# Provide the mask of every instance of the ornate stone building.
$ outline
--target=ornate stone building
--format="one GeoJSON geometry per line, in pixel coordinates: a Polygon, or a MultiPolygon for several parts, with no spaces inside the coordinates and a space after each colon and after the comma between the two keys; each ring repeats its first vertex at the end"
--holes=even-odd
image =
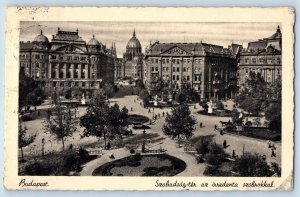
{"type": "Polygon", "coordinates": [[[281,77],[282,65],[282,37],[279,25],[277,30],[271,37],[260,39],[260,40],[248,43],[248,48],[241,53],[240,61],[238,67],[238,73],[239,85],[244,84],[249,75],[250,72],[254,72],[256,73],[260,72],[264,78],[266,82],[274,82],[277,78],[281,77]]]}
{"type": "Polygon", "coordinates": [[[221,46],[203,43],[159,43],[158,41],[149,46],[146,51],[145,58],[145,77],[144,82],[149,88],[150,81],[156,77],[160,77],[165,81],[169,81],[169,85],[173,92],[173,96],[179,91],[183,82],[189,83],[194,90],[199,94],[201,100],[210,99],[218,100],[219,99],[231,98],[237,92],[237,79],[236,75],[237,67],[237,59],[239,58],[239,54],[242,49],[241,45],[232,44],[228,48],[224,48],[221,46]]]}
{"type": "Polygon", "coordinates": [[[93,36],[87,44],[79,35],[78,30],[74,32],[68,31],[63,31],[58,28],[57,34],[53,36],[51,43],[41,30],[41,35],[36,36],[33,42],[20,42],[20,72],[40,82],[43,87],[50,92],[54,90],[61,92],[78,88],[89,94],[93,90],[100,88],[103,83],[114,83],[114,64],[116,51],[114,46],[109,50],[93,36]]]}
{"type": "Polygon", "coordinates": [[[128,41],[126,48],[126,52],[123,55],[123,77],[130,77],[133,79],[138,79],[143,77],[143,58],[142,47],[139,41],[136,36],[135,30],[134,29],[132,38],[128,41]]]}

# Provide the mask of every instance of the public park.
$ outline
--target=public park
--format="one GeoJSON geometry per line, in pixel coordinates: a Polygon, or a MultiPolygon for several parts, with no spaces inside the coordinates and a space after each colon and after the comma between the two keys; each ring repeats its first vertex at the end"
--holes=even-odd
{"type": "Polygon", "coordinates": [[[161,85],[156,81],[145,87],[142,81],[119,80],[113,84],[105,84],[100,88],[92,92],[76,89],[61,93],[54,91],[50,95],[41,88],[29,77],[20,80],[19,119],[19,175],[48,176],[177,176],[190,177],[213,176],[260,177],[281,176],[281,79],[272,84],[264,81],[260,74],[250,73],[250,77],[233,98],[227,99],[209,99],[201,100],[192,87],[186,86],[173,95],[166,85],[161,85]]]}

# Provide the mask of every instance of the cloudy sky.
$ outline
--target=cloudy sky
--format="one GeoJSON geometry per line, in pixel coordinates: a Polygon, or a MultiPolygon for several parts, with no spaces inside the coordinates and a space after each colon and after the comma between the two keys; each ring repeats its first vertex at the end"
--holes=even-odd
{"type": "Polygon", "coordinates": [[[200,42],[202,39],[202,42],[220,45],[226,47],[233,42],[233,43],[242,44],[245,48],[248,42],[253,41],[270,36],[276,32],[277,27],[281,23],[179,23],[157,22],[153,23],[149,22],[21,22],[20,41],[32,41],[36,35],[40,34],[41,28],[50,41],[53,35],[57,33],[57,29],[59,26],[61,30],[74,31],[78,28],[80,36],[87,42],[91,39],[94,33],[96,39],[110,47],[113,40],[116,44],[118,57],[122,57],[122,55],[125,51],[127,42],[132,36],[133,29],[135,28],[137,37],[141,43],[143,52],[150,41],[153,42],[157,40],[161,42],[200,42]]]}

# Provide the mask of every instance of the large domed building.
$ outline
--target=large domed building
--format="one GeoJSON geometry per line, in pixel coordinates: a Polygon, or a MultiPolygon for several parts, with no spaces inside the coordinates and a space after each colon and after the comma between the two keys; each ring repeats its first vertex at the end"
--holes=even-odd
{"type": "Polygon", "coordinates": [[[140,43],[140,42],[136,36],[135,30],[134,29],[133,33],[132,37],[131,37],[126,46],[126,51],[123,55],[123,77],[129,77],[136,80],[137,79],[142,78],[143,75],[142,74],[143,67],[142,66],[143,58],[142,47],[140,43]]]}

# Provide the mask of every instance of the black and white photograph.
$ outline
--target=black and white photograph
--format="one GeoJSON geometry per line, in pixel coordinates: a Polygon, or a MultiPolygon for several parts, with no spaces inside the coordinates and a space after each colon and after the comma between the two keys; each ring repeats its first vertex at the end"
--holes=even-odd
{"type": "Polygon", "coordinates": [[[90,22],[22,22],[20,35],[19,112],[19,175],[62,176],[66,175],[81,176],[253,176],[264,177],[281,175],[281,99],[282,39],[280,23],[128,23],[90,22]]]}
{"type": "Polygon", "coordinates": [[[249,181],[249,186],[224,183],[223,187],[251,187],[263,185],[272,188],[274,184],[269,178],[282,178],[283,160],[287,154],[282,141],[287,132],[293,136],[292,129],[283,130],[283,112],[282,107],[284,68],[285,49],[284,34],[290,26],[285,26],[282,21],[217,22],[149,21],[95,21],[77,21],[64,19],[62,20],[19,20],[18,58],[16,68],[19,72],[10,74],[18,77],[17,94],[18,101],[14,113],[18,115],[18,121],[14,123],[18,128],[17,153],[17,177],[20,178],[19,186],[28,184],[26,177],[63,177],[138,177],[175,178],[167,181],[154,180],[152,185],[162,190],[178,178],[232,177],[263,178],[256,182],[249,181]]]}

